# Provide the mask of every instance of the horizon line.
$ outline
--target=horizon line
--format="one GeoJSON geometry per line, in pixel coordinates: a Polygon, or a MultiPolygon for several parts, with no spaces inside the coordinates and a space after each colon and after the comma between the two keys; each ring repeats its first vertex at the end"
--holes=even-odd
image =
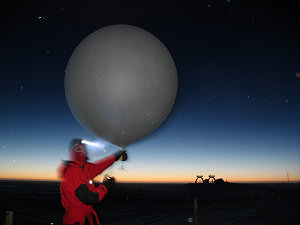
{"type": "MultiPolygon", "coordinates": [[[[184,184],[193,184],[196,182],[182,181],[118,181],[115,183],[155,183],[159,184],[160,183],[166,183],[173,184],[171,183],[184,184]]],[[[31,178],[33,179],[27,178],[0,178],[0,181],[32,181],[59,182],[62,180],[60,179],[37,179],[31,178]]],[[[260,183],[287,183],[285,184],[294,183],[300,183],[300,180],[290,181],[289,182],[285,181],[263,181],[259,180],[261,181],[237,181],[227,182],[230,183],[239,183],[243,184],[260,183]]],[[[201,183],[203,182],[199,183],[197,184],[203,184],[201,183]]]]}

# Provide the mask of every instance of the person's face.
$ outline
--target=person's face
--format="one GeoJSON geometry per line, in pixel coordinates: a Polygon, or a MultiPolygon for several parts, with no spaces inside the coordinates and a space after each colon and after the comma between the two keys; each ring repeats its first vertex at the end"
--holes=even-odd
{"type": "Polygon", "coordinates": [[[70,160],[73,160],[78,161],[84,163],[88,160],[87,154],[85,146],[86,145],[80,144],[78,146],[74,147],[70,153],[70,160]]]}
{"type": "Polygon", "coordinates": [[[85,154],[86,156],[86,150],[84,146],[85,145],[80,145],[76,147],[75,152],[79,152],[85,154]]]}

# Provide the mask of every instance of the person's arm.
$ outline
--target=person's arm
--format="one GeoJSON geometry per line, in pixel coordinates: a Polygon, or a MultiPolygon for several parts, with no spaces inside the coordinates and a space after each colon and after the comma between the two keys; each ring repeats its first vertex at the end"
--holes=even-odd
{"type": "Polygon", "coordinates": [[[78,188],[75,191],[75,196],[86,205],[93,205],[99,202],[105,196],[107,192],[107,188],[103,185],[101,185],[98,187],[97,187],[95,192],[88,189],[87,185],[83,184],[80,184],[78,188]]]}
{"type": "Polygon", "coordinates": [[[106,157],[93,163],[89,163],[89,166],[88,171],[91,177],[92,178],[93,178],[100,174],[106,169],[114,163],[115,161],[116,160],[114,155],[110,155],[106,157]]]}
{"type": "Polygon", "coordinates": [[[98,186],[94,191],[89,190],[88,185],[93,185],[83,181],[86,180],[86,175],[83,173],[82,168],[74,168],[71,167],[67,169],[67,170],[62,181],[61,187],[62,189],[63,195],[69,195],[71,194],[78,198],[83,203],[88,205],[92,205],[98,202],[105,196],[107,192],[107,188],[103,185],[98,186]]]}
{"type": "Polygon", "coordinates": [[[126,151],[120,150],[113,154],[106,157],[94,163],[89,163],[89,173],[92,178],[93,178],[100,174],[106,169],[110,166],[116,161],[120,159],[121,155],[124,159],[123,161],[127,160],[127,156],[126,151]]]}

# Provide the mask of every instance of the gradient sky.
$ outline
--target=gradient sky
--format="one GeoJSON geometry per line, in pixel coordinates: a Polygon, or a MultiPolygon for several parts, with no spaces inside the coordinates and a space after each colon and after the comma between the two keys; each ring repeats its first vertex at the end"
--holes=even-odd
{"type": "Polygon", "coordinates": [[[0,94],[1,107],[0,112],[0,178],[43,179],[57,179],[56,171],[61,159],[68,159],[68,143],[72,137],[81,137],[93,141],[100,141],[105,144],[104,149],[91,149],[89,153],[91,160],[96,160],[114,152],[119,148],[94,136],[81,127],[71,114],[64,95],[64,72],[70,56],[81,40],[94,31],[108,25],[117,24],[128,24],[140,27],[150,32],[160,39],[169,50],[176,64],[179,82],[177,98],[171,113],[165,122],[151,135],[127,147],[130,159],[123,164],[125,170],[120,170],[117,162],[109,171],[120,181],[193,182],[197,175],[215,175],[229,181],[287,181],[287,173],[290,181],[300,181],[300,75],[296,75],[300,70],[300,9],[285,1],[270,4],[264,1],[211,0],[201,1],[191,0],[185,1],[98,1],[6,1],[1,9],[0,94]]]}

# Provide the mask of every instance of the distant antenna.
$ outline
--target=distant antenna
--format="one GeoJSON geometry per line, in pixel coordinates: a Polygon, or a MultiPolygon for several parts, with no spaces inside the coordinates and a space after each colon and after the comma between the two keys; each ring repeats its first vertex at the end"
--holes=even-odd
{"type": "Polygon", "coordinates": [[[196,184],[198,182],[196,181],[200,178],[203,179],[203,175],[197,175],[197,177],[195,181],[196,184]]]}
{"type": "Polygon", "coordinates": [[[287,171],[287,182],[289,185],[289,173],[287,171]]]}

